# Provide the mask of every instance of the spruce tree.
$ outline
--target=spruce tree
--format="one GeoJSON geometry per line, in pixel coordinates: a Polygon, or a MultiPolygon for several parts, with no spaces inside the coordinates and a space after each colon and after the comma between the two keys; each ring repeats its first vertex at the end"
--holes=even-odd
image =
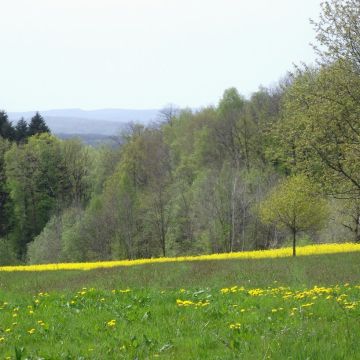
{"type": "Polygon", "coordinates": [[[40,112],[36,112],[36,113],[31,119],[28,129],[28,135],[30,136],[41,133],[50,133],[50,130],[46,124],[45,120],[44,119],[39,113],[40,112]]]}
{"type": "Polygon", "coordinates": [[[8,116],[5,111],[0,111],[0,136],[4,138],[5,139],[14,140],[15,135],[15,131],[13,127],[11,122],[9,121],[8,116]]]}
{"type": "Polygon", "coordinates": [[[18,143],[22,142],[27,138],[28,134],[28,125],[24,118],[21,118],[18,122],[15,128],[15,139],[18,143]]]}

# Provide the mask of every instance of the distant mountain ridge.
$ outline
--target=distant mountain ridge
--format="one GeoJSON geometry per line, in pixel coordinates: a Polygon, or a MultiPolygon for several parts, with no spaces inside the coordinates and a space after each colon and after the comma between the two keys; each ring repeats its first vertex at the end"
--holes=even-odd
{"type": "MultiPolygon", "coordinates": [[[[54,134],[89,134],[112,135],[118,134],[128,122],[137,122],[147,124],[158,118],[159,110],[155,109],[136,110],[128,109],[105,109],[93,110],[71,109],[57,109],[53,110],[38,111],[45,119],[47,124],[54,134]]],[[[36,111],[28,111],[26,112],[9,112],[8,115],[11,121],[16,122],[21,118],[28,120],[34,115],[36,111]]]]}

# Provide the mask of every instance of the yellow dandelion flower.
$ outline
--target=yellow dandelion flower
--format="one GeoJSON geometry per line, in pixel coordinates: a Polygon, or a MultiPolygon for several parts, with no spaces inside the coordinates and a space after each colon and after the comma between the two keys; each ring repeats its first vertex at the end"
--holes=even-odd
{"type": "Polygon", "coordinates": [[[313,303],[308,303],[306,304],[302,304],[301,307],[309,307],[315,304],[313,303]]]}
{"type": "Polygon", "coordinates": [[[109,327],[114,327],[116,324],[116,320],[114,319],[109,321],[108,320],[107,325],[109,327]]]}
{"type": "Polygon", "coordinates": [[[239,323],[232,323],[234,324],[230,324],[229,327],[230,329],[235,330],[239,330],[241,326],[241,324],[239,323]]]}

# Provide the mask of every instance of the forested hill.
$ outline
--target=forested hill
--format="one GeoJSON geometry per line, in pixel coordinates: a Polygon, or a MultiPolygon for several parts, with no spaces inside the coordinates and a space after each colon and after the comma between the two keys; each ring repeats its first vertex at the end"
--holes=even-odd
{"type": "Polygon", "coordinates": [[[259,249],[279,246],[290,239],[295,249],[297,241],[360,241],[360,39],[357,32],[360,10],[349,2],[340,9],[336,6],[324,7],[319,21],[315,26],[317,39],[323,52],[318,50],[319,62],[316,67],[304,66],[296,69],[272,89],[262,88],[246,100],[235,88],[226,89],[218,105],[197,111],[168,109],[162,113],[162,122],[154,125],[134,124],[123,131],[118,147],[91,148],[74,139],[61,140],[51,135],[43,118],[37,113],[29,123],[21,121],[13,128],[4,111],[0,115],[0,259],[1,264],[25,261],[33,263],[150,257],[259,249]]]}

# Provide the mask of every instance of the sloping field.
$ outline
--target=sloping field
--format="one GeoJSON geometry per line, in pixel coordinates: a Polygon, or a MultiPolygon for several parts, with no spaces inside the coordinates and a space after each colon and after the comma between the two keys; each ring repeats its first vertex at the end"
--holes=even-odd
{"type": "Polygon", "coordinates": [[[358,337],[360,330],[360,254],[357,248],[346,251],[296,257],[231,258],[224,260],[150,262],[137,266],[120,266],[90,270],[26,271],[0,271],[0,359],[150,359],[156,358],[175,359],[358,359],[360,352],[358,337]]]}

